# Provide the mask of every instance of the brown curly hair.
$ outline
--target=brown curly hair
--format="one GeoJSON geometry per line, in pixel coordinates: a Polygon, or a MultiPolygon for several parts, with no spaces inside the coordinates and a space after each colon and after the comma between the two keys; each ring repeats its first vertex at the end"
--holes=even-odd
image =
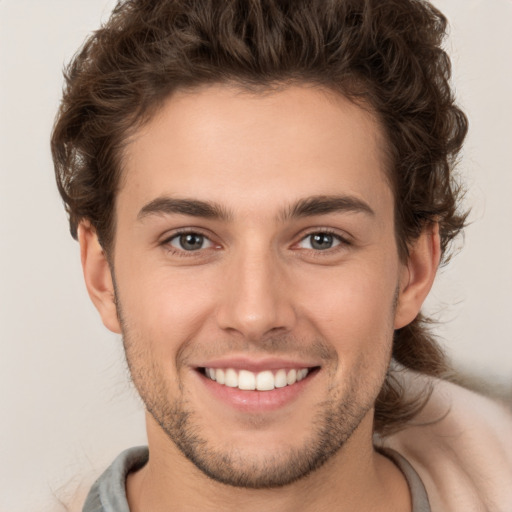
{"type": "MultiPolygon", "coordinates": [[[[467,130],[467,118],[455,104],[450,85],[451,65],[442,45],[448,25],[444,16],[425,0],[127,0],[119,2],[106,25],[89,37],[65,71],[66,85],[51,141],[58,187],[69,215],[71,233],[76,239],[78,223],[85,218],[92,224],[107,255],[114,249],[116,191],[120,180],[120,152],[132,132],[146,122],[173,91],[213,83],[233,83],[252,90],[296,83],[315,84],[337,92],[363,106],[369,107],[383,127],[387,139],[390,181],[394,189],[396,236],[400,257],[407,259],[407,249],[428,223],[439,223],[443,258],[447,259],[450,243],[463,227],[466,215],[457,211],[460,191],[452,173],[467,130]]],[[[427,329],[425,319],[419,316],[409,325],[395,332],[393,357],[401,366],[430,375],[442,376],[447,368],[443,353],[427,329]]],[[[391,369],[375,407],[375,430],[382,433],[400,428],[419,411],[429,396],[406,398],[391,369]]]]}

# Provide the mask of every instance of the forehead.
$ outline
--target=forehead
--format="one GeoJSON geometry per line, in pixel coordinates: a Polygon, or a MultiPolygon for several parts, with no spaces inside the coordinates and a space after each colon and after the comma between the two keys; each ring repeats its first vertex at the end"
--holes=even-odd
{"type": "Polygon", "coordinates": [[[386,173],[385,143],[380,125],[371,113],[338,94],[308,86],[292,86],[276,91],[256,93],[225,85],[215,85],[188,91],[180,91],[169,97],[151,120],[137,131],[126,146],[123,155],[123,178],[118,199],[118,215],[136,213],[127,211],[162,196],[190,197],[224,204],[234,211],[264,213],[265,208],[276,207],[312,195],[349,194],[377,206],[392,199],[386,173]]]}

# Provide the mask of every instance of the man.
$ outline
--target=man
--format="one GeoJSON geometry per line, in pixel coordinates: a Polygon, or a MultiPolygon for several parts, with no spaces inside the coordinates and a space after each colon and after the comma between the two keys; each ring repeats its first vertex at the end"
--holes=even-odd
{"type": "Polygon", "coordinates": [[[441,380],[448,370],[444,357],[426,328],[420,310],[451,241],[465,225],[451,171],[468,126],[449,89],[450,63],[440,47],[446,28],[445,17],[430,5],[416,0],[258,1],[121,1],[108,23],[88,40],[68,69],[67,86],[52,138],[58,186],[70,217],[71,233],[79,239],[86,286],[107,328],[122,335],[132,379],[146,407],[148,447],[125,451],[92,487],[83,511],[244,510],[377,510],[382,511],[509,510],[512,504],[509,485],[511,475],[510,416],[497,406],[441,380]],[[469,400],[481,409],[478,418],[463,404],[469,400]]]}

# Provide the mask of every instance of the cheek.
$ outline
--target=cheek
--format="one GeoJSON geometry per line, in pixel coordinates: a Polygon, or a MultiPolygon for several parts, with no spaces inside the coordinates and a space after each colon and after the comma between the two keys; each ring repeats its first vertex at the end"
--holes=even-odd
{"type": "Polygon", "coordinates": [[[393,328],[394,306],[397,283],[396,273],[391,266],[383,272],[381,262],[374,265],[366,265],[354,264],[341,267],[329,275],[327,280],[313,275],[306,281],[301,295],[306,298],[302,303],[304,315],[315,323],[315,329],[334,345],[344,353],[358,352],[365,349],[372,350],[384,344],[387,351],[390,346],[393,328]]]}
{"type": "Polygon", "coordinates": [[[139,333],[144,342],[152,346],[152,350],[159,354],[176,351],[176,345],[193,338],[202,327],[211,307],[211,291],[205,284],[205,276],[200,272],[196,272],[191,276],[191,272],[175,272],[150,270],[146,272],[143,267],[139,267],[137,272],[127,276],[119,276],[119,293],[123,316],[129,323],[125,326],[132,331],[139,333]]]}

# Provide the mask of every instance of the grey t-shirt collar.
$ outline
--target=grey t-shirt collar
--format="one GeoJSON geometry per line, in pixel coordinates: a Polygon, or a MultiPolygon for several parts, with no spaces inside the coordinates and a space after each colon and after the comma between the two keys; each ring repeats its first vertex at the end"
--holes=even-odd
{"type": "Polygon", "coordinates": [[[149,456],[149,451],[147,447],[143,446],[128,449],[122,452],[114,461],[111,465],[98,479],[91,488],[84,505],[83,512],[130,512],[126,495],[126,478],[129,473],[136,471],[147,463],[149,456]]]}

